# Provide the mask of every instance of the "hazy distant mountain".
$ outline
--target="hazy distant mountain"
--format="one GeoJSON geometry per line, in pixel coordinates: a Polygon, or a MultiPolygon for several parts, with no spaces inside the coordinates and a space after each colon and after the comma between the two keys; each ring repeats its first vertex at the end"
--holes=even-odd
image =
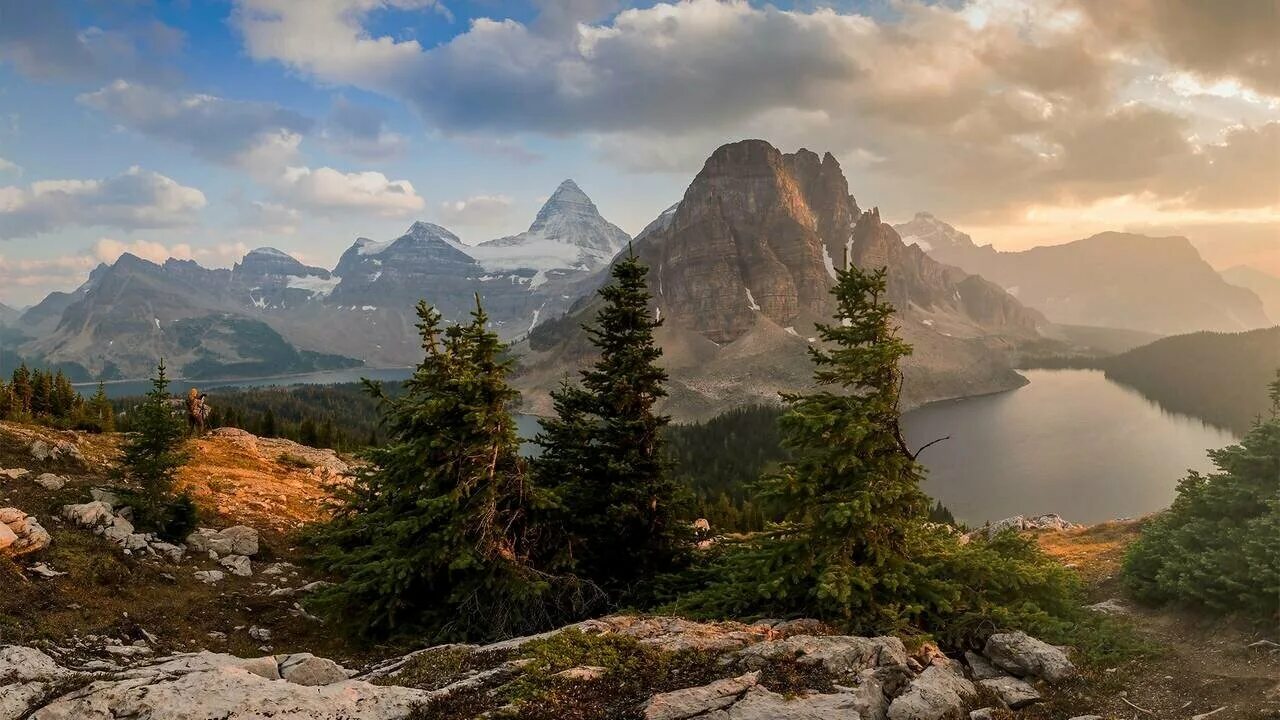
{"type": "Polygon", "coordinates": [[[19,310],[0,303],[0,326],[7,326],[16,323],[21,314],[19,310]]]}
{"type": "Polygon", "coordinates": [[[287,373],[362,361],[381,365],[414,363],[421,358],[414,306],[424,298],[452,322],[466,318],[480,293],[494,328],[507,339],[522,336],[541,320],[561,314],[591,288],[590,280],[630,238],[601,217],[590,199],[571,181],[564,181],[543,206],[527,232],[470,247],[444,227],[416,221],[403,236],[382,243],[359,237],[332,270],[308,266],[278,249],[254,249],[231,269],[207,269],[192,261],[171,260],[159,265],[126,254],[112,265],[99,267],[75,293],[54,293],[21,316],[19,331],[35,339],[21,346],[21,352],[43,362],[78,362],[91,371],[134,377],[146,375],[163,354],[178,373],[250,372],[287,373]],[[244,343],[233,342],[237,333],[249,339],[244,343]]]}
{"type": "Polygon", "coordinates": [[[1230,284],[1250,290],[1261,299],[1266,313],[1270,321],[1274,324],[1280,324],[1280,277],[1249,266],[1242,265],[1222,271],[1221,275],[1230,284]]]}
{"type": "MultiPolygon", "coordinates": [[[[709,158],[676,207],[663,212],[634,242],[635,252],[648,264],[655,311],[665,322],[658,335],[671,379],[671,398],[666,410],[684,418],[707,416],[732,405],[775,400],[777,391],[809,385],[812,369],[806,354],[815,322],[829,321],[834,309],[830,294],[836,267],[846,257],[861,267],[889,266],[889,297],[899,309],[903,336],[915,345],[916,353],[906,362],[908,403],[1015,387],[1023,381],[1006,364],[1004,353],[1022,341],[1039,337],[1038,327],[1047,321],[992,284],[934,260],[917,248],[907,248],[876,211],[861,213],[834,156],[821,157],[807,150],[785,155],[764,141],[754,140],[722,146],[709,158]]],[[[540,410],[544,392],[588,358],[589,349],[578,324],[591,318],[598,304],[584,301],[568,316],[534,329],[527,344],[531,354],[518,381],[529,393],[525,399],[540,410]]]]}
{"type": "Polygon", "coordinates": [[[251,288],[237,284],[233,270],[209,270],[192,261],[168,260],[162,266],[126,253],[112,265],[96,271],[93,278],[74,294],[53,332],[22,347],[22,352],[47,363],[76,363],[94,374],[110,377],[138,377],[148,375],[159,358],[165,358],[173,374],[190,378],[280,374],[359,365],[354,359],[297,350],[267,324],[240,313],[244,302],[252,305],[251,288]]]}
{"type": "Polygon", "coordinates": [[[1040,310],[1055,323],[1123,328],[1171,335],[1199,330],[1240,331],[1269,325],[1260,301],[1253,293],[1226,283],[1200,256],[1186,237],[1153,237],[1108,231],[1082,240],[1018,252],[998,252],[989,245],[979,246],[967,235],[927,213],[918,213],[912,221],[895,226],[907,244],[915,244],[934,258],[996,282],[1028,306],[1040,310]]]}

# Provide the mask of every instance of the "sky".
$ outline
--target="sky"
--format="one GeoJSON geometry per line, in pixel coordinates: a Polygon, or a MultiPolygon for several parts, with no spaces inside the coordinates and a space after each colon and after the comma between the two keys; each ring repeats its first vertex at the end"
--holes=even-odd
{"type": "Polygon", "coordinates": [[[0,0],[0,302],[19,307],[79,284],[93,267],[129,251],[148,259],[193,258],[208,266],[228,266],[253,247],[276,246],[311,264],[330,267],[356,237],[395,238],[417,218],[441,223],[472,243],[521,231],[561,180],[573,177],[611,221],[634,234],[680,196],[707,156],[722,143],[758,136],[789,152],[803,147],[836,155],[860,205],[896,222],[926,209],[1000,250],[1071,241],[1106,229],[1187,235],[1221,263],[1250,262],[1280,274],[1280,10],[1274,0],[998,0],[821,2],[554,0],[87,0],[80,2],[0,0]]]}

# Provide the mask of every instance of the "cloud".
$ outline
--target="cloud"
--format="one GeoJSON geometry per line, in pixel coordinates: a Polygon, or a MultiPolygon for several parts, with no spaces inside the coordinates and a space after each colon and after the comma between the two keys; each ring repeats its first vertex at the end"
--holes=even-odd
{"type": "Polygon", "coordinates": [[[408,148],[409,143],[407,138],[388,129],[385,113],[375,108],[352,103],[340,95],[335,99],[321,138],[335,151],[362,160],[385,160],[402,156],[408,148]]]}
{"type": "Polygon", "coordinates": [[[476,195],[465,199],[444,202],[440,204],[440,219],[445,226],[487,226],[503,224],[509,214],[513,203],[512,199],[503,195],[476,195]]]}
{"type": "Polygon", "coordinates": [[[10,258],[0,255],[0,288],[4,288],[13,293],[12,297],[32,298],[48,288],[63,288],[75,286],[83,282],[88,272],[96,266],[97,261],[88,254],[76,254],[44,259],[26,259],[10,258]]]}
{"type": "Polygon", "coordinates": [[[36,79],[85,82],[117,77],[141,77],[172,82],[176,74],[169,63],[157,62],[148,54],[165,55],[178,52],[186,39],[182,31],[154,20],[123,30],[93,26],[79,28],[62,2],[28,2],[24,0],[0,0],[0,61],[10,63],[22,74],[36,79]]]}
{"type": "Polygon", "coordinates": [[[123,174],[100,180],[48,180],[36,182],[26,187],[10,186],[0,187],[0,239],[34,236],[69,226],[106,226],[127,229],[173,227],[191,224],[206,203],[205,195],[198,189],[182,185],[168,177],[135,166],[123,174]]]}
{"type": "Polygon", "coordinates": [[[1235,78],[1257,91],[1280,96],[1280,14],[1274,0],[1236,0],[1232,2],[1205,2],[1201,0],[1078,0],[1097,31],[1119,45],[1160,54],[1173,64],[1207,78],[1235,78]]]}
{"type": "Polygon", "coordinates": [[[15,163],[0,156],[0,174],[9,173],[20,176],[23,172],[23,168],[15,163]]]}
{"type": "Polygon", "coordinates": [[[205,94],[175,94],[144,85],[118,80],[98,90],[77,96],[80,103],[100,111],[120,125],[149,137],[163,140],[187,147],[198,156],[219,164],[240,166],[253,170],[277,170],[291,163],[296,164],[298,146],[302,135],[311,129],[313,122],[305,116],[272,103],[233,100],[205,94]]]}
{"type": "Polygon", "coordinates": [[[425,202],[416,192],[412,184],[406,180],[389,180],[383,173],[370,171],[346,173],[330,168],[289,167],[272,185],[276,197],[297,208],[319,214],[330,215],[354,211],[368,212],[386,217],[402,217],[421,210],[425,202]]]}
{"type": "Polygon", "coordinates": [[[156,263],[164,263],[168,258],[185,259],[192,259],[193,255],[192,247],[188,244],[178,244],[170,246],[158,242],[141,240],[125,242],[109,238],[100,238],[90,247],[90,254],[97,262],[112,264],[125,252],[156,263]]]}
{"type": "Polygon", "coordinates": [[[253,201],[243,208],[241,213],[240,224],[246,227],[252,228],[265,234],[294,234],[301,219],[301,214],[297,209],[277,203],[261,201],[253,201]]]}

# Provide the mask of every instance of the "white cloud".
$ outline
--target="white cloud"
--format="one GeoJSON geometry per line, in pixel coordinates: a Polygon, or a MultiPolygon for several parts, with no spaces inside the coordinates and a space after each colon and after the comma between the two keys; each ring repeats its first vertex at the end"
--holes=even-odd
{"type": "Polygon", "coordinates": [[[0,156],[0,173],[10,173],[16,175],[21,175],[23,172],[23,168],[15,163],[0,156]]]}
{"type": "Polygon", "coordinates": [[[151,262],[162,263],[169,258],[182,259],[193,259],[192,247],[188,244],[178,244],[170,246],[155,241],[135,240],[126,242],[104,237],[94,242],[90,249],[90,254],[97,262],[112,264],[122,255],[128,253],[151,262]]]}
{"type": "Polygon", "coordinates": [[[425,203],[408,180],[389,180],[383,173],[370,171],[345,173],[331,168],[290,167],[273,182],[273,189],[277,197],[297,208],[321,214],[337,214],[352,211],[363,211],[387,217],[406,216],[422,209],[425,203]]]}
{"type": "Polygon", "coordinates": [[[10,186],[0,187],[0,239],[33,236],[70,226],[105,226],[126,229],[172,227],[191,224],[206,203],[205,195],[198,189],[185,186],[161,174],[133,167],[123,174],[100,180],[48,180],[35,182],[26,187],[10,186]]]}
{"type": "Polygon", "coordinates": [[[294,234],[301,219],[301,214],[297,209],[277,203],[261,201],[253,201],[246,207],[242,209],[240,224],[265,234],[294,234]]]}
{"type": "Polygon", "coordinates": [[[448,227],[459,226],[491,226],[503,224],[510,212],[513,200],[505,195],[475,195],[465,199],[444,202],[440,204],[440,217],[443,224],[448,227]]]}
{"type": "Polygon", "coordinates": [[[312,127],[312,121],[303,115],[271,103],[232,100],[208,94],[175,94],[144,85],[117,80],[99,90],[78,96],[79,102],[101,112],[122,126],[145,135],[187,147],[199,157],[222,164],[242,166],[252,171],[275,170],[298,162],[298,146],[302,135],[312,127]]]}

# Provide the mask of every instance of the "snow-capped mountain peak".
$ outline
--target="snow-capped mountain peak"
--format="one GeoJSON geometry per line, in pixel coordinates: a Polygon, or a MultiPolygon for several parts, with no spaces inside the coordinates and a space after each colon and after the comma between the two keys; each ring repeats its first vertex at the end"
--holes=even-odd
{"type": "Polygon", "coordinates": [[[928,212],[917,212],[911,221],[893,226],[906,245],[917,244],[924,252],[963,247],[975,247],[975,243],[969,235],[960,231],[928,212]]]}
{"type": "Polygon", "coordinates": [[[492,240],[466,250],[487,269],[498,271],[528,268],[544,272],[555,269],[595,270],[607,264],[631,239],[626,233],[602,217],[595,205],[572,179],[563,181],[543,205],[528,230],[517,235],[492,240]]]}

